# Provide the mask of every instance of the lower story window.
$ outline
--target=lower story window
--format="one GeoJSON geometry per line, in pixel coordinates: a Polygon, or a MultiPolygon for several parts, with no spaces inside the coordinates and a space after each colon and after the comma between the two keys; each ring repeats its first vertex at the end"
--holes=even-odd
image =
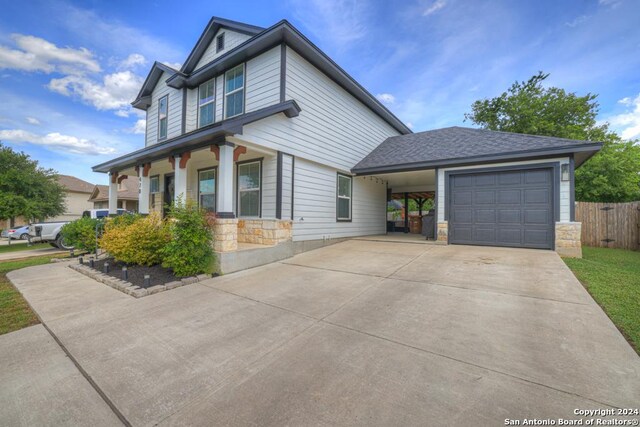
{"type": "Polygon", "coordinates": [[[215,203],[216,195],[215,191],[216,185],[216,169],[200,170],[199,173],[199,204],[201,208],[209,212],[215,212],[215,203]]]}
{"type": "Polygon", "coordinates": [[[261,177],[261,161],[238,164],[238,216],[243,217],[260,217],[260,211],[261,177]]]}
{"type": "Polygon", "coordinates": [[[151,176],[149,180],[150,206],[149,206],[151,211],[157,211],[161,210],[162,206],[162,193],[160,193],[160,186],[159,175],[154,175],[156,176],[151,176]]]}
{"type": "Polygon", "coordinates": [[[352,177],[346,175],[338,174],[337,179],[337,221],[347,221],[351,220],[352,204],[352,177]]]}

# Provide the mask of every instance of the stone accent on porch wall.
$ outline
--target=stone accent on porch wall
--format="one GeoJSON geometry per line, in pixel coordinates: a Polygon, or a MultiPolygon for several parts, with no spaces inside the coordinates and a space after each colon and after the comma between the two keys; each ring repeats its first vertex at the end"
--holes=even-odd
{"type": "Polygon", "coordinates": [[[292,220],[264,219],[239,219],[237,227],[238,239],[238,243],[251,243],[271,246],[288,241],[292,240],[292,220]]]}
{"type": "Polygon", "coordinates": [[[228,252],[237,250],[238,244],[238,219],[234,218],[231,219],[227,218],[216,218],[213,227],[214,238],[213,247],[215,252],[228,252]]]}
{"type": "Polygon", "coordinates": [[[581,222],[557,222],[555,225],[555,250],[560,256],[565,257],[582,258],[581,241],[581,222]]]}
{"type": "Polygon", "coordinates": [[[437,225],[437,241],[441,242],[448,243],[448,222],[446,221],[439,221],[437,225]]]}

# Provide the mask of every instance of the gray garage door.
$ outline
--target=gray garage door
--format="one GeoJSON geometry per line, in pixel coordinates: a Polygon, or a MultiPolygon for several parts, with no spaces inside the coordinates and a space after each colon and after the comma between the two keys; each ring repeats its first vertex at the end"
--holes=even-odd
{"type": "Polygon", "coordinates": [[[553,178],[552,169],[531,169],[481,173],[459,174],[449,176],[450,203],[449,208],[449,243],[553,249],[554,237],[554,211],[553,178]]]}

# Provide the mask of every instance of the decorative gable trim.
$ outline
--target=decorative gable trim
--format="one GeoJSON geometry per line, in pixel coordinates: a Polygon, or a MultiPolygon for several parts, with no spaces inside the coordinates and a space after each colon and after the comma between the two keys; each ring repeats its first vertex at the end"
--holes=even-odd
{"type": "Polygon", "coordinates": [[[131,105],[136,108],[146,110],[151,104],[151,94],[158,83],[163,73],[167,73],[171,77],[180,72],[166,65],[155,61],[136,98],[131,105]]]}
{"type": "Polygon", "coordinates": [[[217,17],[212,17],[207,26],[198,40],[181,69],[180,72],[184,74],[189,74],[193,71],[208,47],[214,40],[215,36],[221,28],[226,28],[238,32],[252,36],[264,31],[264,28],[230,20],[217,17]]]}

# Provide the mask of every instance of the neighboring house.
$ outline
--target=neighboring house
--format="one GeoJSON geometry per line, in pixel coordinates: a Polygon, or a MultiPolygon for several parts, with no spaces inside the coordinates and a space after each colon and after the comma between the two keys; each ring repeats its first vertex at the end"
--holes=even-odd
{"type": "Polygon", "coordinates": [[[75,177],[67,175],[58,175],[58,181],[65,189],[65,212],[55,217],[45,218],[47,222],[62,221],[71,221],[80,218],[84,210],[91,209],[93,205],[88,200],[88,199],[94,188],[95,185],[75,177]]]}
{"type": "MultiPolygon", "coordinates": [[[[136,177],[131,177],[125,180],[121,180],[118,184],[117,193],[117,208],[121,208],[131,212],[138,212],[139,186],[139,179],[136,177]]],[[[89,202],[93,203],[93,209],[104,209],[108,208],[109,194],[109,185],[95,185],[95,186],[89,198],[89,202]]]]}
{"type": "Polygon", "coordinates": [[[222,263],[244,257],[237,243],[254,243],[284,247],[274,257],[281,257],[340,238],[386,233],[386,203],[393,193],[436,193],[438,240],[460,243],[553,248],[563,245],[579,248],[579,225],[573,223],[573,169],[601,147],[593,143],[455,128],[413,134],[409,128],[286,20],[266,29],[213,17],[180,70],[155,62],[132,106],[147,111],[145,147],[94,167],[93,171],[110,173],[109,209],[116,212],[118,183],[130,176],[140,176],[139,212],[160,210],[179,197],[189,198],[216,215],[216,250],[222,263]]]}

